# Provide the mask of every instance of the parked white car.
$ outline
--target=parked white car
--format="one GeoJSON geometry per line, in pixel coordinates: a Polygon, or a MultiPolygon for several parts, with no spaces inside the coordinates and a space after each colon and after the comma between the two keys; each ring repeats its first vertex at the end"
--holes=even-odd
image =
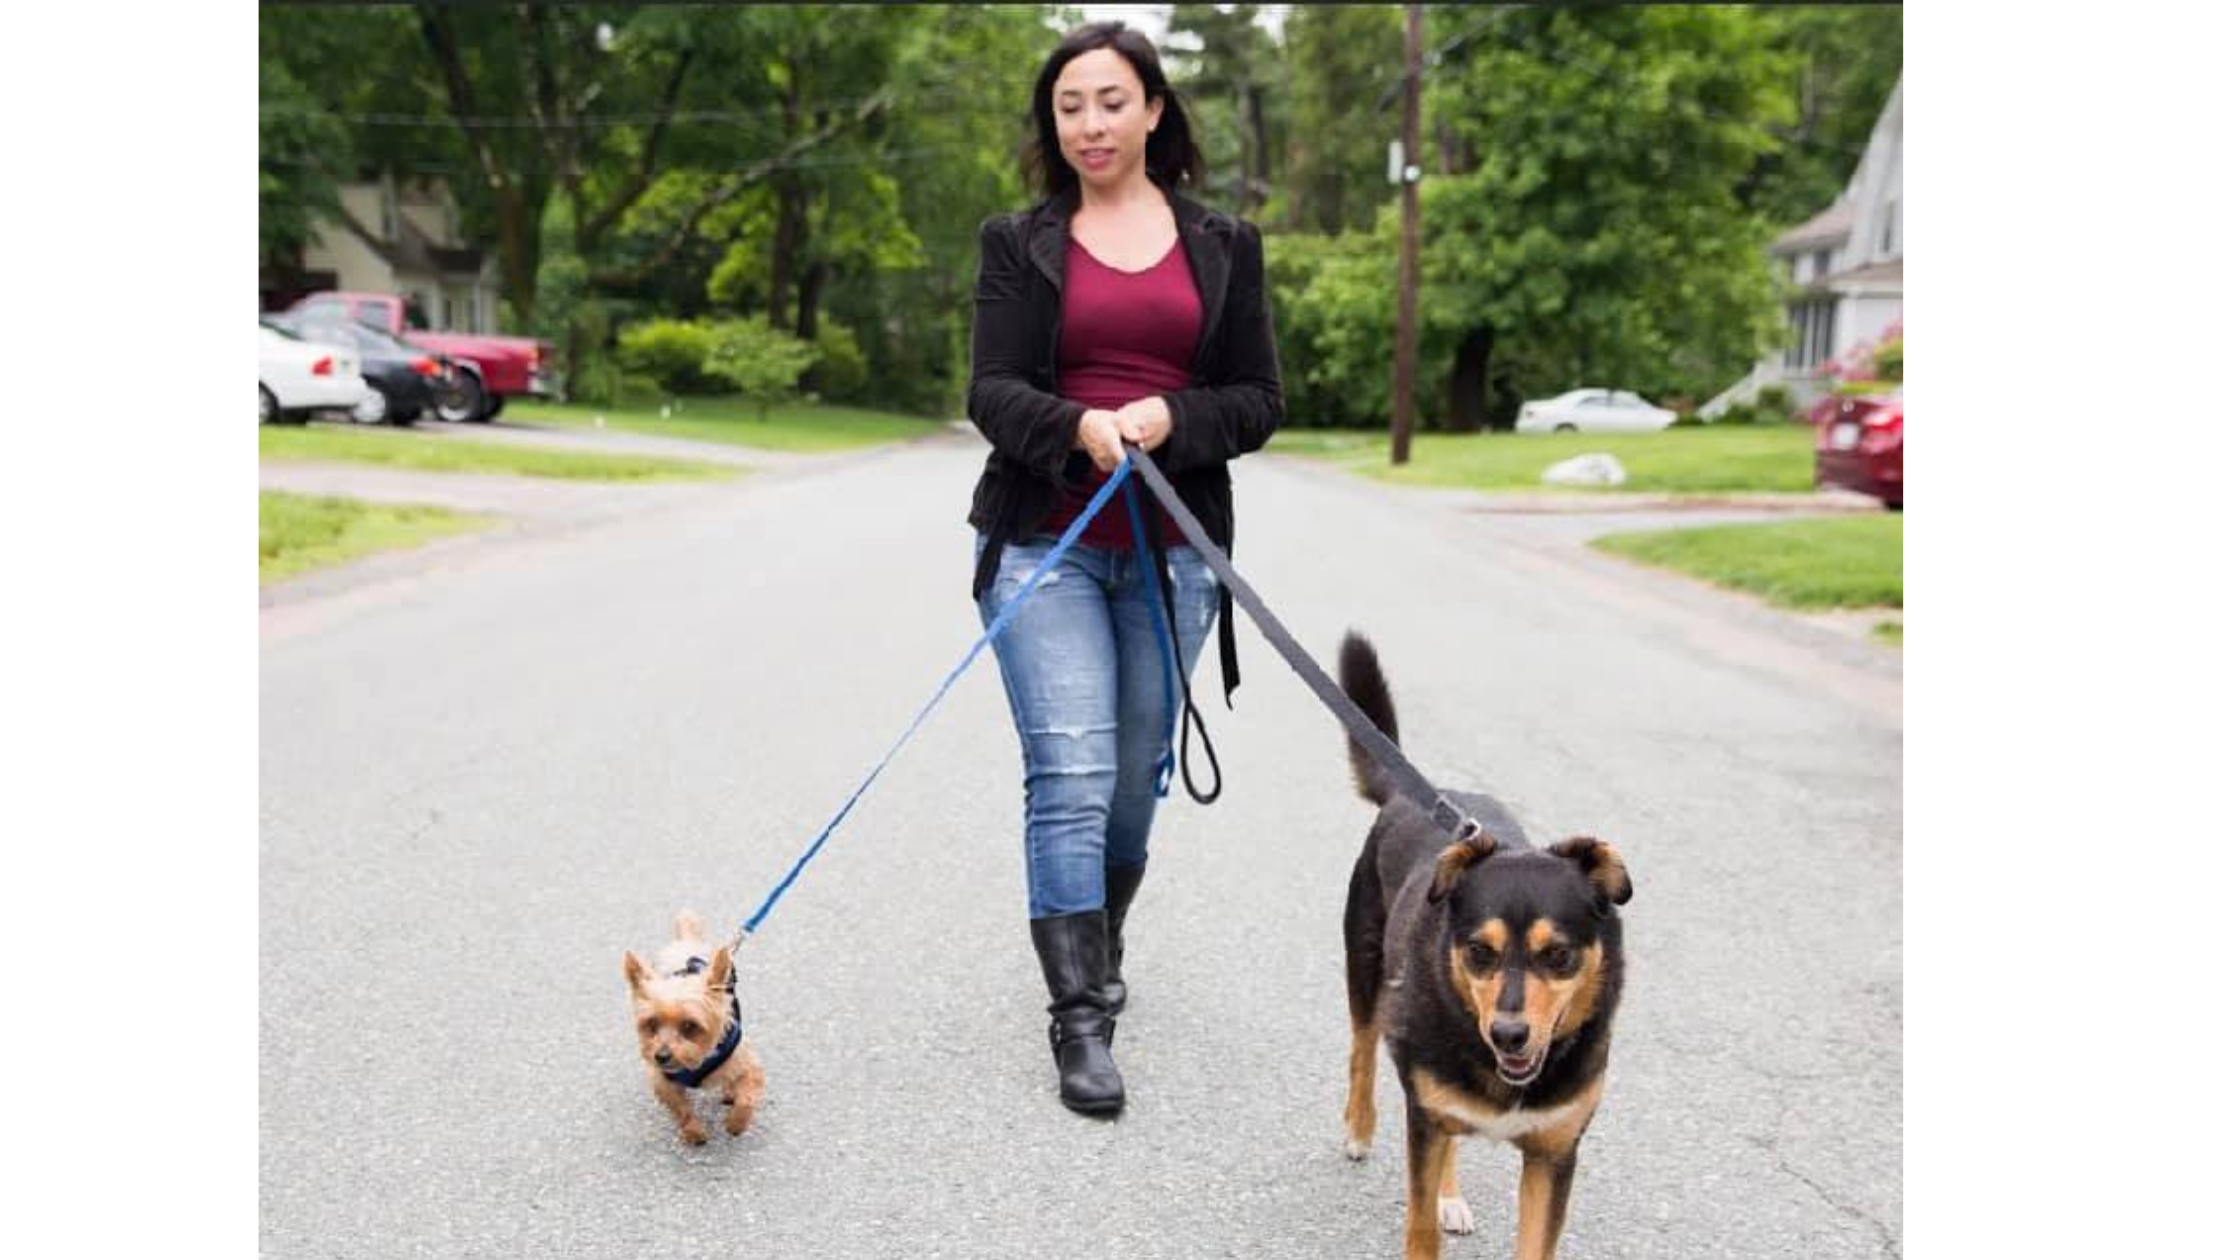
{"type": "Polygon", "coordinates": [[[1674,411],[1653,406],[1632,392],[1598,388],[1582,388],[1552,398],[1525,402],[1519,411],[1516,432],[1643,432],[1665,429],[1678,418],[1674,411]]]}
{"type": "Polygon", "coordinates": [[[368,386],[362,375],[357,352],[330,345],[307,342],[262,324],[258,327],[260,370],[260,424],[299,422],[315,410],[352,410],[367,396],[368,386]]]}

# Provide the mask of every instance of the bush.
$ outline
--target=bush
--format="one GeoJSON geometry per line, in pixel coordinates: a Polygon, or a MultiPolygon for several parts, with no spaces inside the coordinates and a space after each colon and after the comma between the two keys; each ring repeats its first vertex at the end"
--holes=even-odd
{"type": "MultiPolygon", "coordinates": [[[[1286,428],[1388,424],[1392,411],[1393,361],[1390,253],[1372,233],[1351,232],[1335,237],[1280,233],[1265,238],[1266,285],[1272,305],[1285,394],[1286,428]]],[[[1418,430],[1429,431],[1445,405],[1446,370],[1442,347],[1419,344],[1418,430]]]]}
{"type": "Polygon", "coordinates": [[[820,322],[815,349],[817,358],[809,373],[808,384],[822,399],[835,402],[858,402],[866,396],[870,375],[868,361],[852,330],[837,321],[827,318],[820,322]]]}
{"type": "Polygon", "coordinates": [[[662,390],[672,394],[720,394],[730,389],[728,379],[705,368],[715,343],[711,328],[702,322],[656,319],[625,328],[617,340],[617,358],[624,371],[652,378],[662,390]]]}
{"type": "Polygon", "coordinates": [[[1902,335],[1892,338],[1875,349],[1872,359],[1876,375],[1886,381],[1902,383],[1902,335]]]}
{"type": "Polygon", "coordinates": [[[1838,396],[1851,397],[1886,394],[1893,391],[1897,386],[1897,382],[1883,380],[1864,379],[1838,381],[1830,391],[1838,396]]]}
{"type": "Polygon", "coordinates": [[[759,416],[775,403],[795,394],[801,374],[817,358],[818,350],[807,342],[771,328],[760,320],[730,320],[708,326],[709,347],[701,367],[707,375],[730,383],[759,416]]]}
{"type": "Polygon", "coordinates": [[[1759,425],[1776,425],[1794,422],[1798,418],[1796,402],[1792,392],[1786,385],[1772,384],[1760,389],[1749,401],[1734,404],[1708,423],[1730,426],[1759,425]]]}
{"type": "Polygon", "coordinates": [[[667,395],[655,378],[640,374],[615,372],[610,379],[610,391],[607,397],[596,401],[615,407],[650,409],[661,404],[667,395]]]}

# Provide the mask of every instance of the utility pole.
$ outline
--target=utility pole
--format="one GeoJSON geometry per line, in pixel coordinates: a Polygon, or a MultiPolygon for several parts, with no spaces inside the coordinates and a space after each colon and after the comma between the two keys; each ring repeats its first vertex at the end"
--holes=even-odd
{"type": "Polygon", "coordinates": [[[1405,17],[1406,75],[1404,85],[1402,132],[1393,176],[1401,187],[1401,230],[1394,368],[1394,398],[1391,461],[1394,466],[1407,464],[1413,423],[1417,350],[1417,298],[1419,226],[1418,182],[1420,178],[1420,85],[1422,66],[1422,5],[1408,4],[1405,17]]]}

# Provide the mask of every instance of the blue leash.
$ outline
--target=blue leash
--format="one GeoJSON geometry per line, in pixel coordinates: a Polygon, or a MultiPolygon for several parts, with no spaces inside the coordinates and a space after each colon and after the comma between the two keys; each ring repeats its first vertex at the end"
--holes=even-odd
{"type": "MultiPolygon", "coordinates": [[[[1003,607],[910,723],[754,913],[743,922],[734,940],[734,949],[757,929],[869,788],[982,650],[1007,627],[1022,605],[1128,479],[1134,460],[1133,454],[1115,470],[1017,592],[1003,607]]],[[[1144,534],[1132,487],[1129,488],[1128,505],[1142,563],[1150,565],[1148,554],[1143,551],[1144,534]]],[[[1164,622],[1158,615],[1155,573],[1146,592],[1154,604],[1154,618],[1164,656],[1172,657],[1164,622]]],[[[1161,759],[1158,791],[1163,797],[1172,766],[1171,745],[1161,759]]],[[[1167,707],[1172,728],[1172,670],[1168,677],[1167,707]]]]}

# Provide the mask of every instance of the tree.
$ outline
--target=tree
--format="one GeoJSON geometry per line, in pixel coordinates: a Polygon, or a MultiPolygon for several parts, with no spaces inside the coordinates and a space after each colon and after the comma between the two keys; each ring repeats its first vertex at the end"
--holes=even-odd
{"type": "Polygon", "coordinates": [[[1055,38],[1043,9],[1026,6],[465,6],[425,5],[261,8],[266,65],[259,183],[270,252],[285,255],[323,218],[388,253],[378,225],[357,223],[325,190],[378,176],[443,178],[460,205],[462,232],[495,254],[511,327],[553,339],[571,373],[615,385],[616,330],[661,318],[713,321],[746,316],[833,349],[835,380],[857,379],[870,400],[925,410],[953,409],[962,399],[980,221],[1033,200],[1016,167],[1033,73],[1055,38]]]}
{"type": "Polygon", "coordinates": [[[1902,68],[1902,13],[1897,5],[1754,5],[1759,19],[1771,28],[1783,75],[1792,86],[1794,109],[1791,121],[1773,128],[1780,145],[1760,155],[1737,190],[1744,204],[1780,228],[1815,215],[1844,190],[1902,68]]]}
{"type": "Polygon", "coordinates": [[[1400,9],[1395,5],[1301,5],[1291,8],[1284,25],[1291,139],[1285,154],[1283,178],[1288,194],[1284,226],[1327,234],[1371,228],[1378,210],[1394,196],[1386,175],[1387,143],[1398,136],[1398,113],[1388,92],[1396,81],[1401,45],[1400,9]]]}
{"type": "Polygon", "coordinates": [[[314,157],[321,154],[347,167],[351,139],[342,124],[320,110],[314,97],[281,61],[266,52],[260,56],[259,93],[259,255],[261,265],[291,271],[302,249],[311,240],[318,219],[339,217],[341,205],[332,168],[314,157]]]}
{"type": "MultiPolygon", "coordinates": [[[[272,47],[301,83],[320,85],[318,104],[354,127],[359,171],[325,166],[326,178],[337,183],[372,169],[445,174],[470,223],[495,239],[502,290],[517,325],[535,327],[545,205],[555,194],[568,200],[574,254],[600,259],[618,232],[674,171],[695,169],[711,175],[629,268],[595,268],[593,282],[619,289],[670,263],[713,211],[803,159],[882,109],[885,98],[872,88],[822,126],[789,133],[780,121],[785,97],[768,55],[799,36],[802,12],[773,7],[701,10],[615,5],[422,5],[311,11],[267,7],[259,15],[272,47]]],[[[829,25],[893,22],[871,10],[854,16],[829,25]]],[[[340,222],[372,243],[377,235],[343,217],[340,222]]]]}
{"type": "MultiPolygon", "coordinates": [[[[852,265],[839,268],[825,292],[831,313],[859,335],[877,398],[917,409],[957,414],[964,397],[980,224],[989,216],[1018,209],[1040,198],[1023,180],[1016,160],[1030,132],[1028,111],[1033,75],[1056,39],[1041,10],[1028,6],[955,4],[931,8],[927,19],[904,32],[889,81],[898,99],[912,103],[882,119],[880,141],[887,160],[863,171],[891,185],[896,214],[919,243],[907,265],[852,265]]],[[[838,190],[829,200],[831,222],[842,225],[865,201],[838,190]]]]}
{"type": "Polygon", "coordinates": [[[1177,4],[1171,7],[1164,57],[1170,80],[1177,84],[1193,113],[1194,133],[1207,159],[1208,193],[1225,208],[1253,218],[1276,188],[1271,171],[1271,101],[1284,74],[1281,48],[1258,22],[1258,5],[1177,4]]]}
{"type": "Polygon", "coordinates": [[[1708,392],[1777,333],[1778,297],[1761,249],[1770,232],[1735,195],[1747,171],[1771,147],[1788,108],[1767,26],[1756,14],[1731,8],[1642,6],[1583,9],[1526,8],[1501,12],[1496,22],[1470,10],[1436,10],[1443,58],[1429,89],[1432,112],[1467,150],[1472,167],[1425,181],[1425,336],[1451,344],[1449,425],[1474,430],[1485,424],[1488,375],[1510,395],[1606,382],[1660,395],[1708,392]]]}

